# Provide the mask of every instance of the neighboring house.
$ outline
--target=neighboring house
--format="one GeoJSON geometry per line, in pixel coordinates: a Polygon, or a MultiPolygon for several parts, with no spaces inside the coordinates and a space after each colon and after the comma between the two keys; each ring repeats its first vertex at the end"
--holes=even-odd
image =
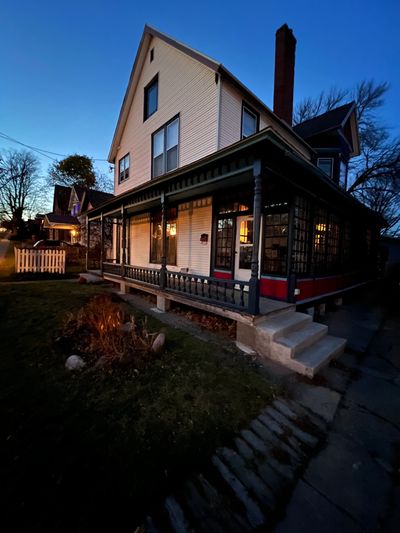
{"type": "Polygon", "coordinates": [[[377,241],[382,220],[345,191],[348,160],[360,152],[355,106],[351,103],[292,128],[295,49],[296,41],[290,29],[285,24],[276,33],[274,112],[265,105],[220,63],[148,26],[144,30],[121,109],[108,159],[115,164],[114,197],[88,214],[88,221],[111,221],[115,224],[113,261],[102,262],[103,277],[120,282],[122,287],[134,287],[157,294],[159,306],[174,299],[217,312],[230,309],[238,321],[237,310],[249,316],[257,315],[270,301],[261,297],[289,302],[306,303],[335,294],[370,279],[376,268],[377,241]]]}
{"type": "Polygon", "coordinates": [[[46,231],[46,238],[51,239],[62,240],[73,243],[86,244],[86,214],[92,209],[111,199],[114,195],[107,193],[91,189],[87,189],[78,186],[68,187],[59,185],[55,185],[54,191],[53,208],[53,212],[49,213],[44,216],[44,228],[46,231]]]}
{"type": "Polygon", "coordinates": [[[77,237],[79,229],[79,222],[76,217],[71,215],[69,208],[69,201],[71,193],[71,187],[59,185],[55,185],[54,189],[53,204],[53,209],[51,213],[45,214],[44,218],[43,227],[47,239],[61,240],[69,242],[76,242],[75,239],[77,237]]]}

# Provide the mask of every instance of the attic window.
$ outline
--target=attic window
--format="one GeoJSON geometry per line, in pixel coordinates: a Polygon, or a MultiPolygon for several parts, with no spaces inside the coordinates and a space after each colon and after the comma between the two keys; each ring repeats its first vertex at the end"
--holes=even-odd
{"type": "Polygon", "coordinates": [[[150,51],[150,62],[152,62],[154,58],[154,49],[153,47],[150,51]]]}
{"type": "Polygon", "coordinates": [[[318,168],[321,170],[330,178],[332,178],[333,164],[333,158],[318,158],[317,163],[318,168]]]}
{"type": "Polygon", "coordinates": [[[144,121],[156,112],[158,107],[158,76],[157,74],[144,90],[144,121]]]}
{"type": "Polygon", "coordinates": [[[249,106],[243,104],[242,109],[242,133],[241,138],[243,139],[248,137],[254,134],[258,131],[259,127],[259,116],[256,112],[249,108],[249,106]]]}

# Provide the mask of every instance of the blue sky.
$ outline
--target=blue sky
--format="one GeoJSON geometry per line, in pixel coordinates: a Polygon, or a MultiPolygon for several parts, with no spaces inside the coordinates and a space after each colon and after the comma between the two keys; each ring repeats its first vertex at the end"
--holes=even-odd
{"type": "MultiPolygon", "coordinates": [[[[333,86],[349,88],[364,78],[390,82],[391,87],[381,117],[394,134],[400,135],[400,41],[399,37],[400,3],[396,0],[334,0],[328,1],[292,0],[244,2],[226,1],[155,1],[141,2],[121,0],[106,1],[2,0],[0,46],[0,131],[31,145],[62,154],[83,153],[95,158],[106,159],[134,58],[145,22],[220,61],[268,105],[272,107],[275,30],[285,22],[294,30],[297,41],[295,88],[295,102],[333,86]]],[[[18,146],[0,139],[0,150],[18,146]]],[[[44,173],[51,161],[40,157],[44,173]]],[[[95,164],[104,171],[109,165],[100,161],[95,164]]]]}

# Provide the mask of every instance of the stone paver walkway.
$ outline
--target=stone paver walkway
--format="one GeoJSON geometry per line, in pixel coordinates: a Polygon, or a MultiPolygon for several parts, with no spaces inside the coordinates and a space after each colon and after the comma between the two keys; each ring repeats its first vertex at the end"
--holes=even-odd
{"type": "Polygon", "coordinates": [[[312,460],[299,481],[287,508],[285,516],[275,529],[279,533],[303,533],[313,530],[329,533],[339,531],[348,533],[385,531],[395,533],[400,531],[399,515],[400,501],[399,485],[400,451],[400,320],[398,316],[387,320],[370,347],[365,357],[360,360],[347,353],[340,361],[344,373],[352,374],[352,378],[338,409],[325,446],[312,460]]]}

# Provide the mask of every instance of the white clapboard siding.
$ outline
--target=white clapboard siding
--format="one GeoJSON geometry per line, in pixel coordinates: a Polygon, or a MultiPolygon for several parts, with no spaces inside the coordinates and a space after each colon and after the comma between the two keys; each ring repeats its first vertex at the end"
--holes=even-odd
{"type": "Polygon", "coordinates": [[[154,57],[153,61],[147,56],[142,68],[133,100],[117,152],[115,170],[115,195],[119,195],[151,179],[152,134],[178,114],[180,119],[179,134],[179,168],[214,152],[217,144],[218,86],[215,82],[215,72],[208,67],[155,36],[148,48],[153,49],[154,57]],[[145,87],[158,75],[158,107],[155,113],[143,121],[145,87]],[[129,153],[130,159],[129,178],[121,183],[118,182],[118,161],[129,153]]]}
{"type": "Polygon", "coordinates": [[[62,249],[43,249],[37,250],[29,248],[14,248],[15,256],[15,269],[17,273],[34,273],[41,272],[65,274],[66,255],[66,251],[62,249]]]}

